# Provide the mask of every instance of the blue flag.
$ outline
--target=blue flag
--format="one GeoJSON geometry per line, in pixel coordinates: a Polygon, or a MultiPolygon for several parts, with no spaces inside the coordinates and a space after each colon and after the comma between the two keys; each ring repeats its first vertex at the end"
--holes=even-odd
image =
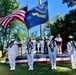
{"type": "Polygon", "coordinates": [[[27,17],[24,18],[27,28],[29,29],[33,27],[46,22],[46,20],[47,22],[49,18],[48,15],[48,6],[47,1],[43,3],[44,4],[39,5],[26,13],[25,16],[27,17]]]}

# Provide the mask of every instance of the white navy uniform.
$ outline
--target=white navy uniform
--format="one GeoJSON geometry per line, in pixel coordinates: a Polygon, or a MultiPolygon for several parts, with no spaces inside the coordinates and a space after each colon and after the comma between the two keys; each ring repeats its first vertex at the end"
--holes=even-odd
{"type": "Polygon", "coordinates": [[[29,69],[27,70],[33,70],[34,57],[34,53],[33,46],[33,42],[31,41],[29,42],[28,40],[27,45],[27,56],[29,69]]]}
{"type": "Polygon", "coordinates": [[[40,45],[41,53],[44,53],[44,40],[40,40],[40,45]]]}
{"type": "Polygon", "coordinates": [[[56,56],[58,51],[57,50],[57,46],[55,41],[51,41],[49,39],[47,43],[48,49],[48,53],[50,61],[52,67],[52,71],[54,68],[56,71],[56,56]]]}
{"type": "Polygon", "coordinates": [[[33,48],[35,54],[36,52],[36,40],[34,39],[32,40],[33,44],[33,48]]]}
{"type": "Polygon", "coordinates": [[[10,44],[7,49],[8,53],[8,57],[10,66],[11,67],[10,70],[15,70],[15,65],[16,65],[15,61],[16,57],[18,54],[18,45],[13,43],[14,44],[10,44]]]}
{"type": "MultiPolygon", "coordinates": [[[[76,42],[74,41],[70,41],[67,43],[67,48],[69,56],[70,54],[70,59],[72,67],[72,69],[76,69],[76,47],[75,49],[76,45],[76,42]]],[[[72,38],[72,36],[68,36],[71,38],[72,38]]]]}
{"type": "Polygon", "coordinates": [[[40,52],[39,47],[40,49],[40,42],[38,40],[37,45],[37,52],[39,53],[40,52]]]}

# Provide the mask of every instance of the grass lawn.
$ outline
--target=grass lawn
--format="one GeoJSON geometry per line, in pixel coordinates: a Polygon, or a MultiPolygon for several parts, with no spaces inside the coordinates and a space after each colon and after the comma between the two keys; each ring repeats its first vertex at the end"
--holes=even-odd
{"type": "Polygon", "coordinates": [[[52,71],[51,68],[51,67],[50,63],[35,63],[34,66],[34,70],[32,71],[28,71],[28,65],[26,64],[17,64],[16,66],[16,70],[14,71],[10,71],[9,69],[9,65],[5,63],[0,63],[0,75],[76,75],[76,70],[72,70],[71,67],[71,66],[70,62],[57,62],[57,70],[56,71],[52,71]]]}

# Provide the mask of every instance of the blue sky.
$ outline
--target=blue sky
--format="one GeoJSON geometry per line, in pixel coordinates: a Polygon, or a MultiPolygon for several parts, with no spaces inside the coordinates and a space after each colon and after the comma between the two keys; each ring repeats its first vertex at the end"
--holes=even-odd
{"type": "MultiPolygon", "coordinates": [[[[53,18],[52,17],[57,15],[58,13],[62,15],[63,16],[69,12],[70,10],[75,9],[75,6],[73,7],[68,8],[67,5],[68,4],[62,4],[62,0],[48,0],[48,7],[49,15],[49,19],[53,18]]],[[[22,7],[26,6],[26,4],[28,4],[28,8],[30,11],[30,9],[35,7],[35,6],[39,5],[39,1],[38,3],[39,0],[18,0],[20,3],[21,8],[22,7]]],[[[30,33],[33,32],[38,31],[38,37],[40,34],[40,27],[38,26],[36,26],[30,29],[30,33]]],[[[42,0],[42,3],[46,1],[47,0],[42,0]]]]}

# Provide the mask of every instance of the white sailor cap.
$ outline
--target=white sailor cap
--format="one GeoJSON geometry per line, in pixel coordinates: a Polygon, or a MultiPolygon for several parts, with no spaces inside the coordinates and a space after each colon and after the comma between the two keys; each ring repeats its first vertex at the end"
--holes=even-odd
{"type": "Polygon", "coordinates": [[[11,39],[10,41],[15,41],[15,39],[11,39]]]}
{"type": "Polygon", "coordinates": [[[50,42],[52,40],[54,36],[51,35],[49,38],[50,42]]]}
{"type": "Polygon", "coordinates": [[[74,37],[70,35],[68,38],[72,39],[74,37]]]}

